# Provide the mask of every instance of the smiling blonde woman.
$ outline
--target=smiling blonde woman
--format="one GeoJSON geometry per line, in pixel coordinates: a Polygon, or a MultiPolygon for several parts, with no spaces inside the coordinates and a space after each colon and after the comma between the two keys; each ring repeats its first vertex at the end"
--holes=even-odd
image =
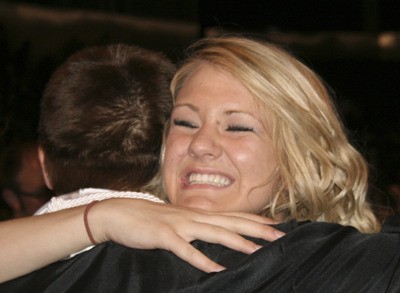
{"type": "MultiPolygon", "coordinates": [[[[208,39],[198,42],[190,48],[190,57],[180,68],[173,79],[171,87],[176,105],[184,104],[188,96],[198,103],[205,103],[203,112],[215,116],[212,104],[225,95],[225,101],[218,101],[222,105],[229,101],[237,105],[228,111],[236,113],[248,104],[252,106],[251,112],[257,112],[258,127],[250,127],[257,135],[257,129],[264,131],[261,135],[272,142],[259,151],[247,150],[249,154],[253,151],[253,170],[248,170],[246,174],[252,177],[264,176],[264,182],[253,185],[254,191],[273,184],[270,191],[264,191],[265,203],[263,207],[251,211],[282,221],[287,221],[291,219],[302,220],[324,221],[354,226],[361,231],[370,233],[378,231],[380,226],[367,201],[368,177],[367,164],[358,151],[349,143],[330,96],[321,79],[306,66],[278,47],[272,44],[234,37],[208,39]],[[264,164],[274,168],[274,172],[256,169],[264,164]],[[221,75],[232,82],[224,88],[221,81],[221,75]],[[204,94],[208,82],[212,83],[208,88],[215,89],[204,94]],[[241,91],[232,92],[235,84],[241,91]],[[242,101],[234,99],[235,94],[241,97],[242,101]],[[201,72],[204,76],[203,80],[197,77],[201,72]],[[275,158],[271,158],[271,148],[275,154],[275,158]]],[[[176,106],[172,116],[171,129],[166,140],[166,158],[169,154],[168,148],[174,134],[174,113],[178,111],[176,106]]],[[[191,122],[199,110],[191,111],[186,115],[194,117],[185,127],[195,128],[199,122],[191,122]]],[[[164,177],[168,177],[173,166],[165,159],[164,177]]],[[[221,138],[217,137],[213,141],[218,144],[221,138]]],[[[166,188],[171,196],[177,194],[166,188]]],[[[253,200],[249,197],[249,204],[253,200]]]]}

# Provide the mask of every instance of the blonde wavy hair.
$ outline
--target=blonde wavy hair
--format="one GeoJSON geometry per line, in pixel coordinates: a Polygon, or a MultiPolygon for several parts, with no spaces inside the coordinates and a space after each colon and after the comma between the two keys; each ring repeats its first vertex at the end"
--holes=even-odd
{"type": "Polygon", "coordinates": [[[310,69],[280,47],[273,44],[253,40],[241,37],[218,37],[202,39],[189,48],[190,56],[176,73],[171,85],[172,94],[175,99],[186,80],[194,70],[204,63],[227,71],[240,81],[253,95],[261,110],[267,108],[269,129],[278,161],[274,191],[269,204],[263,209],[261,214],[282,221],[294,219],[299,221],[306,220],[330,222],[353,226],[363,232],[371,233],[379,230],[380,226],[366,198],[368,183],[368,167],[362,156],[349,142],[327,89],[319,77],[310,69]]]}

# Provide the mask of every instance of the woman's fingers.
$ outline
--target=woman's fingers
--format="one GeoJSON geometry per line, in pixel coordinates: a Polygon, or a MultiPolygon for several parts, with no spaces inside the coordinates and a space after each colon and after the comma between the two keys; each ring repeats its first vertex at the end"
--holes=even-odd
{"type": "Polygon", "coordinates": [[[222,227],[232,232],[239,234],[256,238],[260,238],[269,241],[273,241],[285,235],[285,233],[275,228],[270,226],[259,219],[261,217],[254,215],[255,217],[248,216],[247,214],[235,214],[229,215],[212,215],[208,214],[203,217],[201,217],[197,220],[212,225],[213,225],[222,227]]]}
{"type": "Polygon", "coordinates": [[[262,247],[236,233],[219,226],[212,225],[201,223],[197,223],[196,228],[192,233],[191,238],[200,240],[211,243],[217,243],[232,249],[246,254],[250,254],[262,247]]]}
{"type": "Polygon", "coordinates": [[[218,272],[224,270],[225,268],[219,264],[211,260],[185,240],[181,238],[176,234],[170,243],[170,246],[166,247],[165,249],[169,250],[173,253],[180,258],[198,269],[208,273],[213,272],[218,272]]]}
{"type": "Polygon", "coordinates": [[[161,248],[169,250],[183,260],[197,268],[208,273],[222,271],[224,267],[208,258],[189,243],[193,239],[200,240],[211,243],[217,243],[232,249],[246,254],[250,254],[262,247],[250,241],[235,233],[229,231],[221,227],[202,223],[194,223],[193,226],[192,233],[182,237],[171,230],[165,235],[164,233],[164,244],[161,248]]]}
{"type": "Polygon", "coordinates": [[[223,215],[240,217],[241,218],[248,219],[257,222],[270,225],[278,224],[279,222],[276,221],[270,218],[262,216],[255,214],[240,212],[226,212],[228,213],[223,213],[223,215]]]}

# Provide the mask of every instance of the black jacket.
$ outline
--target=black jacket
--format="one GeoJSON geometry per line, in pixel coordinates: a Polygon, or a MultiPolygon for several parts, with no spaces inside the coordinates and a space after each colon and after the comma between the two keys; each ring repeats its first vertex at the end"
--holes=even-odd
{"type": "Polygon", "coordinates": [[[385,224],[381,233],[372,235],[359,233],[356,229],[335,224],[308,222],[298,223],[294,221],[276,226],[289,234],[272,243],[256,240],[264,247],[251,255],[245,255],[216,244],[194,241],[193,245],[217,262],[228,268],[224,272],[207,274],[196,269],[167,251],[130,249],[111,242],[102,244],[73,258],[55,263],[22,277],[0,284],[0,292],[152,292],[302,292],[400,292],[400,218],[393,218],[385,224]]]}

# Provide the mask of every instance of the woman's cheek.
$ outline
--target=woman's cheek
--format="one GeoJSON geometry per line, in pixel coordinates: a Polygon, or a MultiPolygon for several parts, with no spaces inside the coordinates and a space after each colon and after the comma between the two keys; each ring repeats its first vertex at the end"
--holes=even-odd
{"type": "Polygon", "coordinates": [[[186,155],[188,151],[189,143],[190,145],[190,140],[188,136],[178,135],[174,135],[169,142],[171,156],[176,160],[186,155]]]}

